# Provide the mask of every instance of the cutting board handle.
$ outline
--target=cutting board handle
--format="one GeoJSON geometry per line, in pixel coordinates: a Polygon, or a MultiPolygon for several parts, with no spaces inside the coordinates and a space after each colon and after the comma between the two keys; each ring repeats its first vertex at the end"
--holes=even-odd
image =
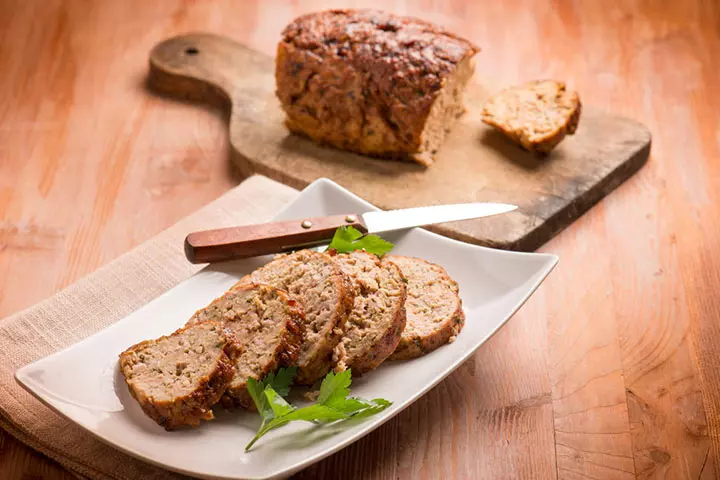
{"type": "MultiPolygon", "coordinates": [[[[191,33],[168,39],[156,45],[151,52],[149,62],[150,66],[149,83],[151,87],[173,95],[188,99],[204,101],[233,101],[237,93],[247,91],[247,85],[254,81],[251,72],[262,71],[251,64],[258,63],[258,54],[250,49],[224,37],[203,33],[191,33]]],[[[268,64],[259,67],[267,68],[268,64]]],[[[264,62],[272,62],[271,58],[264,62]]]]}

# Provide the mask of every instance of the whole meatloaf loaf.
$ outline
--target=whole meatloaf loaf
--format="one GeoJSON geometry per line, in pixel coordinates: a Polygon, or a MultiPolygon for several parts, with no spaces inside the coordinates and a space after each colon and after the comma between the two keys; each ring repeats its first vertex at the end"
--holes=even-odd
{"type": "Polygon", "coordinates": [[[219,323],[234,335],[243,351],[235,364],[235,374],[220,402],[226,407],[242,406],[254,410],[254,403],[247,390],[248,377],[261,380],[268,374],[275,371],[280,367],[296,365],[301,343],[304,324],[304,315],[302,310],[292,298],[284,291],[265,285],[248,284],[227,292],[199,311],[189,320],[188,325],[210,321],[219,323]]]}
{"type": "Polygon", "coordinates": [[[131,393],[146,414],[167,430],[171,430],[181,426],[198,426],[201,420],[213,419],[212,405],[218,402],[235,375],[235,363],[242,350],[233,334],[214,321],[187,326],[170,335],[136,344],[120,354],[120,369],[131,393]]]}
{"type": "Polygon", "coordinates": [[[427,166],[432,164],[434,156],[457,117],[464,112],[462,97],[463,91],[474,70],[472,58],[479,50],[475,45],[435,25],[413,18],[397,16],[374,10],[332,10],[300,16],[286,27],[278,47],[276,65],[276,92],[286,113],[286,125],[291,131],[308,137],[317,142],[368,155],[412,160],[427,166]]]}

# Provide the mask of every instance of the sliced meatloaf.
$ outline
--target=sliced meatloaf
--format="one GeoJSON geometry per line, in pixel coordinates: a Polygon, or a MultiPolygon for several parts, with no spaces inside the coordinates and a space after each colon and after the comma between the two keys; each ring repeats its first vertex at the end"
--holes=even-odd
{"type": "Polygon", "coordinates": [[[298,370],[295,383],[308,385],[325,375],[333,366],[333,350],[341,339],[347,316],[353,304],[354,292],[350,280],[328,254],[307,250],[301,250],[290,254],[280,256],[239,281],[233,289],[248,283],[264,283],[287,291],[303,308],[305,315],[305,323],[304,336],[297,362],[298,370]]]}
{"type": "Polygon", "coordinates": [[[250,377],[261,381],[267,374],[276,370],[280,367],[296,365],[304,326],[304,315],[300,306],[283,291],[267,285],[255,284],[247,284],[229,291],[195,314],[189,321],[188,325],[209,321],[218,322],[233,333],[243,350],[235,364],[235,374],[221,401],[225,407],[241,406],[254,410],[254,403],[247,390],[247,381],[250,377]]]}
{"type": "Polygon", "coordinates": [[[405,305],[406,297],[406,286],[399,268],[391,262],[381,262],[376,255],[360,250],[335,256],[335,260],[345,273],[351,278],[355,292],[354,304],[347,321],[343,338],[336,348],[336,370],[340,371],[350,368],[354,375],[359,375],[375,369],[389,356],[393,353],[399,342],[406,323],[405,305]]]}
{"type": "Polygon", "coordinates": [[[300,16],[285,28],[277,48],[276,67],[276,93],[286,114],[286,124],[290,131],[306,136],[317,142],[368,155],[412,160],[427,166],[432,163],[435,154],[458,116],[464,112],[462,94],[475,69],[471,58],[480,50],[470,42],[442,28],[418,19],[398,16],[374,10],[330,10],[300,16]]]}
{"type": "Polygon", "coordinates": [[[234,377],[235,372],[234,365],[241,352],[233,334],[214,321],[201,324],[187,326],[170,335],[136,344],[120,354],[120,368],[131,394],[139,403],[144,412],[168,431],[184,425],[197,426],[201,420],[213,419],[212,405],[217,403],[234,377]]]}
{"type": "Polygon", "coordinates": [[[426,354],[445,344],[453,341],[464,325],[465,318],[457,284],[441,266],[417,258],[395,255],[386,255],[383,259],[383,263],[392,263],[398,266],[407,281],[407,299],[405,305],[407,317],[407,323],[397,347],[390,357],[391,360],[401,360],[415,358],[426,354]]]}
{"type": "Polygon", "coordinates": [[[567,90],[563,82],[546,80],[532,82],[519,86],[509,88],[488,99],[483,109],[482,115],[483,121],[499,130],[527,150],[542,153],[548,153],[569,134],[574,134],[580,121],[581,103],[577,93],[567,90]]]}

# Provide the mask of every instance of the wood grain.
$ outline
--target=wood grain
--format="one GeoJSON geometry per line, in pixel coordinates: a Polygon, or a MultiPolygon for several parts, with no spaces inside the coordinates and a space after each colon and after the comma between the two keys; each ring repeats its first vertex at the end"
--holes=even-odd
{"type": "Polygon", "coordinates": [[[311,141],[289,133],[284,125],[285,116],[275,95],[274,59],[225,37],[212,34],[194,33],[174,37],[158,44],[150,54],[149,84],[155,89],[178,97],[213,103],[225,100],[231,104],[229,136],[234,152],[234,160],[245,175],[259,173],[300,189],[321,177],[329,178],[384,209],[408,208],[440,203],[460,203],[478,201],[512,202],[520,207],[515,212],[497,217],[434,225],[429,229],[459,240],[505,249],[533,251],[546,242],[638,170],[648,159],[651,133],[639,122],[585,106],[578,131],[544,157],[525,151],[482,122],[481,112],[489,90],[478,83],[470,83],[465,95],[466,113],[459,119],[429,169],[412,163],[371,158],[317,145],[311,141]]]}
{"type": "MultiPolygon", "coordinates": [[[[639,173],[542,248],[561,256],[560,264],[535,296],[476,356],[396,419],[354,445],[301,473],[300,478],[629,478],[720,478],[720,254],[720,147],[718,143],[720,100],[715,91],[720,83],[720,6],[712,0],[575,2],[562,0],[453,1],[393,1],[361,3],[442,23],[482,46],[477,71],[500,85],[544,77],[567,80],[588,103],[642,121],[654,134],[652,159],[639,173]]],[[[335,5],[328,1],[243,1],[84,2],[79,0],[0,0],[0,213],[0,317],[33,304],[143,241],[236,184],[241,176],[232,170],[226,134],[228,111],[157,97],[146,89],[147,53],[161,39],[193,31],[213,31],[271,55],[280,29],[297,14],[335,5]]],[[[61,468],[0,433],[0,479],[71,479],[61,468]]]]}

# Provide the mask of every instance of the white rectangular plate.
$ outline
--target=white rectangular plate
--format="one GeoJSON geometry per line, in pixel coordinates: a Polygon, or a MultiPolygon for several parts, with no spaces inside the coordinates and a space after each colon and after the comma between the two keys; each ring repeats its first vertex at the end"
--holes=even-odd
{"type": "MultiPolygon", "coordinates": [[[[443,266],[458,283],[467,319],[464,329],[454,342],[418,359],[404,362],[385,362],[379,369],[353,382],[351,394],[369,398],[383,397],[394,403],[387,410],[357,425],[316,427],[306,423],[291,424],[264,437],[251,452],[245,453],[243,447],[253,436],[260,422],[257,413],[217,411],[217,419],[195,429],[167,432],[145,416],[129,394],[117,365],[118,354],[134,343],[167,334],[182,326],[193,313],[221,294],[239,278],[265,262],[267,257],[210,266],[105,330],[67,349],[44,358],[18,370],[15,377],[23,387],[52,408],[109,444],[141,459],[181,473],[208,478],[248,479],[273,478],[287,476],[339,450],[372,431],[404,409],[453,371],[498,330],[529,297],[557,263],[557,257],[549,254],[516,253],[485,248],[458,242],[421,229],[415,229],[385,236],[396,245],[393,253],[420,257],[443,266]]],[[[327,179],[320,179],[309,186],[277,216],[277,220],[368,211],[376,208],[327,179]]]]}

